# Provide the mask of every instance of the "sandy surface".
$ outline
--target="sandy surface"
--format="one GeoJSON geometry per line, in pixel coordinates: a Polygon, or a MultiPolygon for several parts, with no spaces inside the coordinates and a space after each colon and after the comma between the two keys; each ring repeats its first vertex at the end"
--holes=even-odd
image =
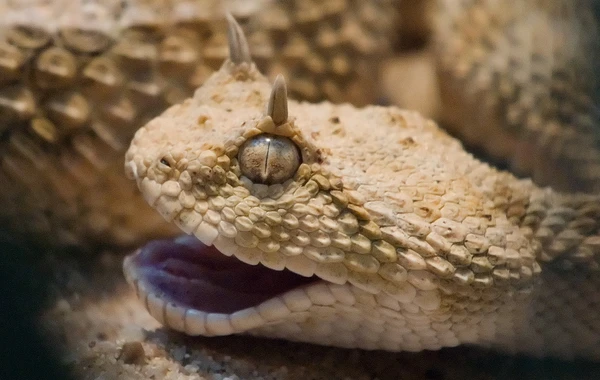
{"type": "Polygon", "coordinates": [[[190,338],[163,328],[148,314],[125,283],[120,271],[121,256],[105,255],[82,267],[78,265],[63,265],[54,275],[56,284],[52,286],[53,301],[43,315],[42,325],[67,368],[81,379],[298,379],[482,379],[509,378],[538,379],[595,379],[600,371],[600,364],[584,363],[570,363],[552,360],[538,360],[500,355],[483,350],[461,348],[415,354],[336,349],[305,344],[238,336],[215,338],[190,338]]]}

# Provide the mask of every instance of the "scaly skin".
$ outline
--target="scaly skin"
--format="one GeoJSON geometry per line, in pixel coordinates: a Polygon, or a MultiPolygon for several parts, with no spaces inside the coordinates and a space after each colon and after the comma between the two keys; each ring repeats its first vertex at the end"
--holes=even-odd
{"type": "Polygon", "coordinates": [[[548,185],[563,191],[581,191],[598,193],[600,189],[600,22],[600,2],[593,0],[522,0],[506,2],[491,0],[439,0],[435,36],[437,51],[437,65],[443,105],[442,123],[468,144],[481,147],[490,156],[510,161],[514,172],[530,177],[539,185],[548,185]]]}
{"type": "Polygon", "coordinates": [[[263,70],[287,70],[296,80],[289,86],[297,98],[316,100],[327,99],[364,104],[375,100],[374,86],[378,72],[369,63],[389,51],[395,14],[392,0],[373,4],[360,1],[332,1],[325,4],[302,1],[245,1],[241,2],[210,0],[51,1],[41,0],[17,2],[0,0],[0,184],[0,226],[27,241],[39,240],[60,245],[84,246],[97,250],[98,246],[133,247],[152,237],[169,236],[176,232],[150,209],[123,175],[122,162],[124,152],[135,130],[169,106],[190,96],[212,71],[218,69],[227,55],[226,38],[224,32],[224,7],[245,21],[256,61],[263,70]]]}
{"type": "MultiPolygon", "coordinates": [[[[182,300],[200,289],[204,276],[188,258],[177,256],[176,252],[199,247],[190,238],[165,248],[155,249],[171,259],[154,265],[144,265],[145,250],[125,260],[125,274],[152,315],[166,325],[192,335],[222,335],[244,333],[346,347],[409,351],[473,344],[529,354],[600,359],[600,277],[597,270],[600,259],[600,207],[597,196],[562,195],[488,166],[464,151],[460,143],[418,114],[394,108],[288,102],[281,77],[272,87],[245,55],[239,35],[232,43],[232,57],[189,99],[171,108],[138,131],[126,155],[126,170],[149,202],[165,218],[238,263],[245,262],[247,275],[262,265],[260,282],[283,269],[314,280],[291,288],[285,285],[266,300],[239,308],[199,307],[210,295],[198,294],[195,302],[182,300]],[[276,134],[291,146],[250,149],[251,143],[276,134]],[[300,151],[299,166],[295,167],[294,146],[300,151]]],[[[229,287],[246,274],[232,271],[221,286],[229,287]]],[[[197,259],[211,261],[211,253],[196,252],[197,259]]]]}
{"type": "MultiPolygon", "coordinates": [[[[434,1],[405,2],[398,8],[395,0],[371,2],[338,0],[325,2],[287,1],[164,0],[90,1],[75,0],[14,2],[0,0],[0,135],[0,225],[19,238],[95,249],[99,246],[133,247],[151,237],[170,235],[176,232],[154,215],[122,176],[121,157],[135,129],[170,105],[187,98],[225,58],[222,10],[223,5],[245,22],[256,62],[262,71],[286,73],[291,94],[295,99],[347,101],[362,105],[376,100],[378,71],[373,62],[389,53],[394,36],[396,9],[403,13],[403,31],[410,34],[407,44],[423,38],[429,27],[423,14],[434,1]]],[[[481,0],[439,0],[434,28],[444,110],[443,123],[470,145],[483,147],[488,155],[511,161],[518,174],[531,176],[536,183],[570,191],[595,191],[599,189],[598,96],[598,2],[586,0],[548,0],[504,2],[481,0]]]]}

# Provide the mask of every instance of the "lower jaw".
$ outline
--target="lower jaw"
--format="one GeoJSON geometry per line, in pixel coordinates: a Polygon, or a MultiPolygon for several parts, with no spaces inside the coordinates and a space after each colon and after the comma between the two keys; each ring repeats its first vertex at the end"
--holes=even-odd
{"type": "MultiPolygon", "coordinates": [[[[165,326],[192,336],[220,336],[240,333],[348,348],[383,349],[390,351],[411,351],[432,350],[460,344],[461,340],[449,331],[439,334],[428,327],[445,315],[432,319],[432,312],[422,312],[415,305],[402,303],[383,293],[375,295],[350,284],[335,284],[313,276],[303,277],[291,272],[271,270],[261,265],[247,265],[236,258],[224,256],[213,248],[208,248],[192,237],[184,237],[169,241],[152,242],[124,260],[125,277],[151,315],[165,326]],[[209,284],[217,286],[224,292],[217,298],[201,291],[206,284],[200,279],[210,279],[209,284]],[[174,284],[168,280],[178,279],[180,287],[168,288],[174,284]],[[193,274],[209,271],[206,277],[193,274]],[[237,282],[245,278],[242,288],[237,282]],[[241,290],[246,297],[238,297],[241,290]]],[[[478,325],[466,326],[477,330],[478,325]]]]}

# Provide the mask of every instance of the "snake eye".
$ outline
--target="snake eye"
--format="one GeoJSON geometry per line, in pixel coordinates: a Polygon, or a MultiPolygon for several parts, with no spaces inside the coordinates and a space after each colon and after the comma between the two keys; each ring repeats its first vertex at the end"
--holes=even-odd
{"type": "Polygon", "coordinates": [[[256,183],[271,184],[281,183],[294,176],[301,162],[301,156],[298,148],[289,138],[267,134],[262,134],[250,139],[243,144],[238,153],[238,160],[242,174],[251,180],[256,183]]]}

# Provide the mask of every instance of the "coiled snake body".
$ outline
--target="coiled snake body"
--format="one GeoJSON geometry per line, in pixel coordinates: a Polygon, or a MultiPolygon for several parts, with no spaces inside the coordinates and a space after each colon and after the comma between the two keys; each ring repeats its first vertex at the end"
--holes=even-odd
{"type": "MultiPolygon", "coordinates": [[[[94,78],[105,91],[115,77],[110,72],[113,53],[135,68],[124,77],[134,79],[101,109],[86,109],[86,96],[70,91],[75,80],[61,60],[83,37],[101,43],[96,34],[70,34],[61,28],[62,45],[35,56],[36,93],[19,82],[3,89],[11,122],[24,119],[25,128],[9,135],[10,154],[3,156],[3,172],[12,182],[33,180],[19,165],[38,162],[32,136],[52,142],[62,137],[57,125],[76,128],[91,122],[90,132],[69,135],[72,149],[54,150],[52,163],[41,161],[39,172],[89,179],[74,159],[73,151],[86,158],[86,162],[105,168],[93,139],[123,144],[107,126],[106,117],[128,116],[122,107],[142,102],[179,103],[137,131],[126,157],[126,172],[136,181],[145,198],[166,220],[198,238],[153,242],[125,260],[125,274],[152,315],[166,325],[192,335],[223,335],[241,332],[347,347],[415,351],[469,343],[538,355],[600,358],[599,212],[598,196],[559,193],[484,165],[465,152],[459,143],[420,115],[394,108],[288,102],[286,84],[280,77],[271,86],[250,57],[242,29],[229,18],[229,59],[186,101],[181,87],[153,87],[157,67],[143,64],[187,58],[181,44],[167,45],[162,55],[145,42],[155,31],[150,24],[126,34],[146,48],[137,51],[115,46],[104,66],[95,66],[98,51],[86,52],[84,78],[94,78]],[[52,90],[43,100],[45,115],[39,116],[32,105],[45,86],[52,90]]],[[[464,125],[459,132],[498,155],[510,155],[519,169],[561,190],[597,191],[597,89],[594,61],[578,49],[598,46],[594,2],[531,1],[509,6],[483,1],[439,2],[447,17],[439,25],[439,60],[444,116],[448,126],[464,125]],[[537,44],[544,35],[552,38],[548,45],[537,44]],[[476,128],[490,126],[489,136],[476,128]]],[[[90,216],[81,236],[99,236],[105,242],[112,223],[93,212],[101,197],[78,203],[90,216]]],[[[5,49],[14,62],[24,54],[16,46],[48,37],[22,28],[12,28],[5,49]]],[[[293,85],[295,71],[288,73],[291,93],[317,97],[346,82],[322,82],[321,91],[293,85]]],[[[309,58],[301,67],[326,78],[334,75],[309,58]]],[[[355,50],[368,58],[382,53],[363,40],[355,50]]],[[[315,40],[332,46],[336,54],[347,42],[336,45],[335,32],[315,40]]],[[[127,124],[133,127],[154,115],[132,112],[127,124]]],[[[144,234],[125,234],[122,241],[130,243],[155,232],[153,226],[144,234]]],[[[328,67],[343,78],[339,55],[334,54],[328,67]]],[[[198,68],[194,66],[182,87],[197,85],[198,68]]],[[[24,194],[7,190],[9,203],[15,204],[24,194]]],[[[135,222],[117,209],[118,220],[135,222]]],[[[83,199],[76,193],[60,188],[73,199],[83,199]]],[[[63,219],[49,207],[43,214],[63,219]]],[[[386,31],[382,29],[365,28],[375,36],[386,31]]],[[[71,228],[65,240],[78,242],[71,228]]],[[[327,16],[343,14],[333,5],[327,16]]],[[[159,105],[141,109],[159,112],[159,105]]],[[[66,216],[78,220],[72,208],[66,216]]],[[[349,79],[361,78],[350,69],[349,79]]],[[[310,26],[311,17],[298,18],[310,26]]],[[[98,89],[91,96],[107,95],[98,89]]]]}

